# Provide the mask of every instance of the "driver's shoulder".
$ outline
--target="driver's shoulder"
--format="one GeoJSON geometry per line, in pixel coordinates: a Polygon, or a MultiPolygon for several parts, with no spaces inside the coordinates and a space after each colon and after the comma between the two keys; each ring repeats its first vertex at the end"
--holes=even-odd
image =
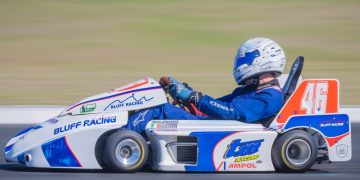
{"type": "Polygon", "coordinates": [[[279,86],[270,86],[265,88],[257,90],[254,94],[254,98],[255,97],[258,99],[262,99],[262,101],[265,101],[273,105],[274,105],[274,109],[276,107],[281,107],[284,102],[284,96],[282,90],[279,86]]]}
{"type": "Polygon", "coordinates": [[[278,93],[282,94],[283,92],[281,88],[277,85],[272,85],[270,86],[258,88],[256,90],[257,95],[259,93],[268,93],[266,92],[278,93]]]}
{"type": "Polygon", "coordinates": [[[246,86],[242,86],[235,88],[232,93],[234,96],[238,96],[244,94],[251,93],[251,89],[250,89],[246,86]]]}

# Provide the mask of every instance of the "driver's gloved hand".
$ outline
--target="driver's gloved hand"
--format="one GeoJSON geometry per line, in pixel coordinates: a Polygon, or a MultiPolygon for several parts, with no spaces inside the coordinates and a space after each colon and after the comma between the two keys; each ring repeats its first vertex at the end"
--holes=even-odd
{"type": "Polygon", "coordinates": [[[181,101],[194,104],[196,106],[197,106],[202,96],[202,93],[194,91],[193,90],[187,83],[182,83],[171,77],[169,77],[170,84],[169,87],[169,92],[172,97],[177,100],[181,100],[181,101]]]}

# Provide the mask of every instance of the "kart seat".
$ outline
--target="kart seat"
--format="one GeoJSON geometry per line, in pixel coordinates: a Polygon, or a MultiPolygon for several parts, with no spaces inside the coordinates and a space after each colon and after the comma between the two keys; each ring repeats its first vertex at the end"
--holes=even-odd
{"type": "Polygon", "coordinates": [[[298,56],[293,64],[288,77],[283,88],[284,98],[285,103],[295,90],[298,82],[298,80],[302,71],[302,70],[304,63],[304,58],[303,56],[298,56]]]}
{"type": "MultiPolygon", "coordinates": [[[[285,104],[289,98],[295,90],[298,82],[298,80],[301,74],[304,63],[304,57],[302,56],[298,56],[292,66],[287,79],[284,85],[283,89],[284,99],[285,104]]],[[[274,115],[261,121],[262,125],[266,127],[270,126],[271,123],[276,116],[277,114],[274,115]]]]}

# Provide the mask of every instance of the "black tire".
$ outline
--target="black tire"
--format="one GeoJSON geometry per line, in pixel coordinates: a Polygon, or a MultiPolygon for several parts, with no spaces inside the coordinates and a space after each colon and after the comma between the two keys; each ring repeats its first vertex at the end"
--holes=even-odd
{"type": "Polygon", "coordinates": [[[276,171],[281,172],[302,172],[306,171],[311,168],[311,167],[317,159],[317,146],[315,142],[310,134],[304,131],[298,130],[294,130],[286,133],[280,136],[275,142],[272,149],[272,160],[276,171]]]}
{"type": "Polygon", "coordinates": [[[103,149],[102,162],[105,167],[115,172],[135,172],[142,168],[146,162],[148,157],[148,148],[146,142],[142,136],[136,132],[123,129],[116,131],[108,136],[105,141],[103,149]]]}

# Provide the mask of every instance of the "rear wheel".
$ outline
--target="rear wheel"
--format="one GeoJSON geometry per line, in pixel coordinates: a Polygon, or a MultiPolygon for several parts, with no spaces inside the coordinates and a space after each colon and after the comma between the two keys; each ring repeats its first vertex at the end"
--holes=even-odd
{"type": "Polygon", "coordinates": [[[311,168],[317,158],[317,146],[315,142],[310,134],[304,131],[298,130],[293,130],[282,135],[276,140],[273,146],[272,151],[272,158],[274,166],[277,171],[284,172],[303,172],[311,168]]]}
{"type": "Polygon", "coordinates": [[[143,137],[139,134],[135,132],[127,130],[120,130],[115,132],[108,136],[104,145],[103,158],[103,162],[105,166],[113,171],[118,172],[135,172],[142,168],[145,163],[147,159],[148,154],[148,150],[147,145],[143,137]]]}

